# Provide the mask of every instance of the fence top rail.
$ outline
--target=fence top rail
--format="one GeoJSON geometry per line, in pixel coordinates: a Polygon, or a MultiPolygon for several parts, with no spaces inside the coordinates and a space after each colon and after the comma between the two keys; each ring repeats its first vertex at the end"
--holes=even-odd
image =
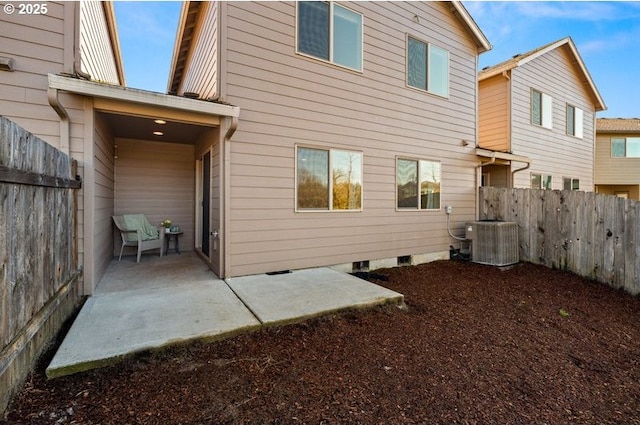
{"type": "Polygon", "coordinates": [[[73,180],[68,178],[58,177],[11,168],[4,166],[0,166],[0,182],[5,183],[47,187],[60,188],[68,188],[77,189],[81,187],[81,181],[78,179],[73,180]]]}

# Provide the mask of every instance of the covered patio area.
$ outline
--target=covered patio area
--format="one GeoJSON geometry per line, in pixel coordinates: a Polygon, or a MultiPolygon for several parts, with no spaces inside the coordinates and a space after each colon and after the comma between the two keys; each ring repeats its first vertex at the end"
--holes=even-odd
{"type": "Polygon", "coordinates": [[[163,256],[145,255],[139,264],[129,257],[119,262],[115,259],[109,265],[93,296],[88,299],[47,369],[47,375],[50,379],[112,364],[133,353],[194,341],[214,341],[267,326],[299,322],[309,318],[346,309],[363,308],[390,303],[402,303],[403,295],[344,273],[328,268],[302,270],[280,275],[257,275],[220,280],[194,252],[178,255],[163,256]]]}

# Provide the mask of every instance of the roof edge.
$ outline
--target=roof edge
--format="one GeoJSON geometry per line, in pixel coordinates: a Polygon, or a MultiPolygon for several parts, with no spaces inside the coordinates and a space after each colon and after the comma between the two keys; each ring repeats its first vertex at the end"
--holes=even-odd
{"type": "Polygon", "coordinates": [[[172,92],[172,86],[176,83],[175,79],[175,75],[177,63],[179,59],[180,53],[180,49],[184,33],[186,19],[191,1],[184,1],[182,4],[178,24],[171,63],[171,66],[169,74],[169,78],[167,84],[167,92],[172,92]]]}
{"type": "Polygon", "coordinates": [[[492,49],[493,47],[473,18],[464,6],[460,1],[450,1],[453,7],[467,27],[476,39],[476,43],[479,48],[479,53],[483,53],[492,49]]]}
{"type": "Polygon", "coordinates": [[[111,49],[113,53],[116,64],[116,70],[120,84],[125,87],[126,83],[120,43],[117,28],[115,12],[115,9],[112,1],[106,1],[102,3],[108,30],[109,36],[111,43],[111,49]]]}
{"type": "Polygon", "coordinates": [[[53,74],[48,74],[48,85],[49,89],[55,89],[86,96],[117,100],[152,106],[162,107],[199,113],[230,117],[239,117],[240,108],[232,105],[193,99],[126,87],[112,84],[90,81],[53,74]]]}
{"type": "Polygon", "coordinates": [[[526,53],[519,55],[479,72],[478,77],[478,81],[482,81],[525,64],[549,52],[565,45],[569,48],[575,59],[575,63],[579,68],[584,78],[582,82],[588,85],[592,93],[596,105],[595,112],[603,111],[607,109],[606,105],[591,76],[575,44],[570,36],[569,36],[532,50],[526,53]]]}

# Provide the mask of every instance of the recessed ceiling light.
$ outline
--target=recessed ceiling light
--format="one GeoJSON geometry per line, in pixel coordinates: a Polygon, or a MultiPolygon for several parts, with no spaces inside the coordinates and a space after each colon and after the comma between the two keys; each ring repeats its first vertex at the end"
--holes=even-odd
{"type": "Polygon", "coordinates": [[[163,136],[164,134],[163,132],[159,131],[154,131],[153,134],[157,136],[163,136]]]}
{"type": "Polygon", "coordinates": [[[163,125],[166,124],[166,121],[161,119],[156,119],[154,122],[157,124],[163,125]]]}

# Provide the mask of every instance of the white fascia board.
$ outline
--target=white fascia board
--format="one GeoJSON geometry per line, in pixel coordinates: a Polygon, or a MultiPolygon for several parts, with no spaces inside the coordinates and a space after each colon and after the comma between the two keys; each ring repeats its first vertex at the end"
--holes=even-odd
{"type": "Polygon", "coordinates": [[[56,89],[86,96],[118,100],[152,106],[162,107],[213,115],[231,117],[239,117],[240,107],[169,95],[142,90],[66,77],[52,74],[48,74],[49,88],[56,89]]]}
{"type": "Polygon", "coordinates": [[[481,157],[490,158],[494,158],[504,160],[521,162],[526,163],[530,163],[531,159],[528,157],[513,154],[505,152],[495,151],[490,150],[481,148],[476,148],[476,155],[481,157]]]}

